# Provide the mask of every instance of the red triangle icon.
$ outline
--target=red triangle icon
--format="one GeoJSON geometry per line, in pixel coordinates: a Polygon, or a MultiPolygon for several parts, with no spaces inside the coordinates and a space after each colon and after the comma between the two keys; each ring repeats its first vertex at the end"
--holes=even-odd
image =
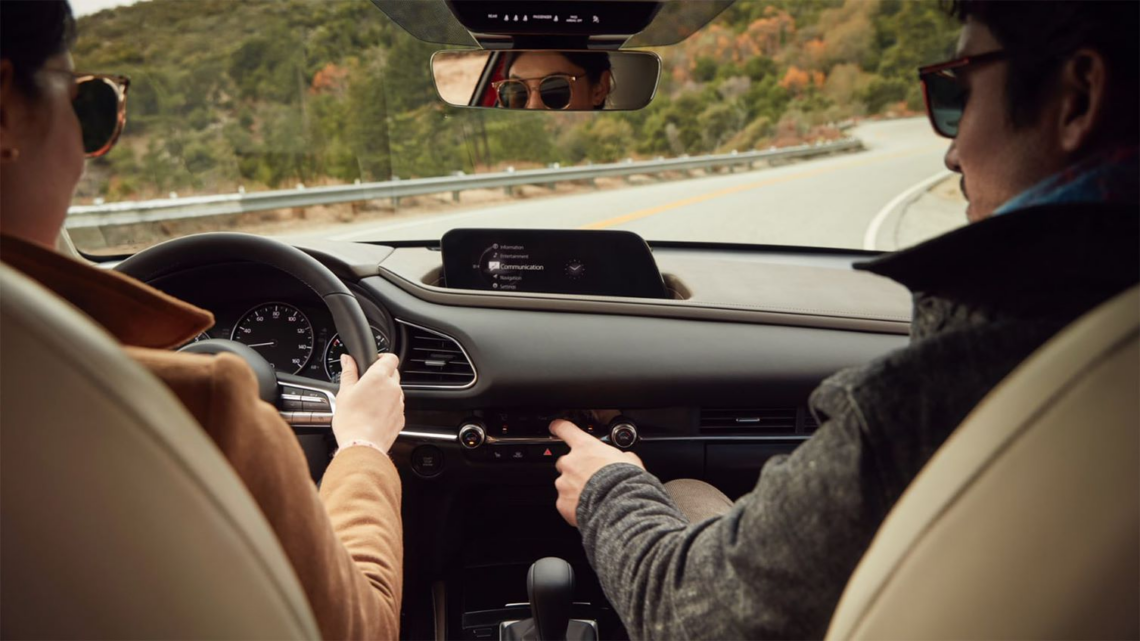
{"type": "Polygon", "coordinates": [[[552,456],[552,451],[548,448],[544,450],[543,456],[546,457],[552,456]]]}

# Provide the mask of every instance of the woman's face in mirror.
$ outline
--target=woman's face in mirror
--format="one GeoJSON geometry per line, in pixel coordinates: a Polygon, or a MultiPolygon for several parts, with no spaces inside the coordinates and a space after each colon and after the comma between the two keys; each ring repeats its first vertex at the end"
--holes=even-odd
{"type": "Polygon", "coordinates": [[[611,82],[611,71],[604,71],[598,82],[591,84],[585,70],[574,64],[559,52],[528,52],[519,56],[510,67],[508,79],[523,81],[530,91],[524,109],[548,109],[541,96],[539,89],[543,79],[555,75],[571,76],[575,78],[570,84],[570,99],[566,109],[588,111],[592,110],[604,104],[610,90],[611,82]]]}

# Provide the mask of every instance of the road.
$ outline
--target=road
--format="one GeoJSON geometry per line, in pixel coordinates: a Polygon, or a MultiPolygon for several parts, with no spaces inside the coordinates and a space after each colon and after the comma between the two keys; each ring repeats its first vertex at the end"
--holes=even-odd
{"type": "Polygon", "coordinates": [[[620,229],[634,231],[646,239],[863,248],[867,230],[896,197],[944,169],[942,158],[948,142],[935,136],[924,118],[865,123],[852,132],[868,146],[866,151],[772,168],[566,195],[526,199],[454,213],[430,214],[393,221],[341,225],[323,233],[282,236],[285,241],[299,241],[316,236],[338,240],[365,241],[436,239],[453,227],[620,229]]]}

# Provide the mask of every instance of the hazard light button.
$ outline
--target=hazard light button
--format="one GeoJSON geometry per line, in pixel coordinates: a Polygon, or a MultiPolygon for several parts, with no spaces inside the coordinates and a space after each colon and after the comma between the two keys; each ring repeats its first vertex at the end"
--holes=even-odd
{"type": "Polygon", "coordinates": [[[569,454],[569,447],[564,443],[558,442],[547,444],[530,446],[529,460],[534,461],[549,461],[553,463],[558,457],[569,454]]]}

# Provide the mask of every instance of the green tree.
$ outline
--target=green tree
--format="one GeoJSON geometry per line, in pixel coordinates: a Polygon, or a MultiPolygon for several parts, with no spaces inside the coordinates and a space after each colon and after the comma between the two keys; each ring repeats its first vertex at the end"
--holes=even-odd
{"type": "Polygon", "coordinates": [[[702,125],[701,135],[702,151],[715,150],[739,132],[747,122],[747,110],[737,101],[731,102],[717,102],[710,105],[700,113],[697,119],[702,125]]]}
{"type": "Polygon", "coordinates": [[[383,68],[379,61],[372,59],[367,62],[355,65],[350,70],[347,102],[348,112],[345,120],[348,144],[352,150],[362,179],[372,181],[389,179],[392,175],[391,151],[389,137],[389,116],[384,79],[383,68]]]}
{"type": "Polygon", "coordinates": [[[628,122],[618,119],[593,119],[583,130],[586,138],[585,149],[585,157],[596,162],[615,162],[628,157],[634,141],[634,129],[628,122]]]}
{"type": "Polygon", "coordinates": [[[937,4],[920,2],[902,2],[898,11],[880,23],[882,28],[892,33],[892,44],[884,50],[879,61],[878,73],[884,78],[886,83],[880,90],[888,87],[891,95],[903,94],[900,99],[906,99],[911,108],[921,108],[921,94],[919,85],[915,80],[915,73],[918,67],[936,62],[952,55],[955,34],[959,27],[937,4]],[[906,92],[898,91],[905,82],[906,92]]]}
{"type": "Polygon", "coordinates": [[[760,81],[769,77],[774,77],[778,75],[778,67],[776,62],[770,58],[765,56],[755,56],[748,59],[744,64],[743,70],[745,74],[755,81],[760,81]]]}
{"type": "Polygon", "coordinates": [[[871,77],[866,87],[859,95],[860,99],[866,104],[867,110],[871,113],[880,113],[890,105],[906,100],[913,83],[897,78],[884,78],[876,75],[871,77]]]}
{"type": "Polygon", "coordinates": [[[240,45],[230,57],[227,70],[243,98],[266,100],[277,103],[292,104],[301,100],[308,85],[305,66],[304,46],[297,32],[278,26],[264,35],[253,38],[240,45]]]}
{"type": "Polygon", "coordinates": [[[772,121],[777,121],[789,103],[790,97],[787,91],[779,85],[779,79],[774,75],[768,75],[758,82],[753,83],[744,98],[747,114],[749,120],[765,117],[772,121]]]}
{"type": "Polygon", "coordinates": [[[435,105],[439,103],[430,68],[431,55],[439,47],[406,36],[396,39],[386,55],[385,78],[389,90],[388,99],[394,112],[403,112],[413,110],[425,105],[435,105]]]}
{"type": "Polygon", "coordinates": [[[718,66],[716,60],[708,56],[701,56],[696,59],[693,74],[694,79],[700,82],[707,82],[713,80],[717,73],[718,66]]]}

